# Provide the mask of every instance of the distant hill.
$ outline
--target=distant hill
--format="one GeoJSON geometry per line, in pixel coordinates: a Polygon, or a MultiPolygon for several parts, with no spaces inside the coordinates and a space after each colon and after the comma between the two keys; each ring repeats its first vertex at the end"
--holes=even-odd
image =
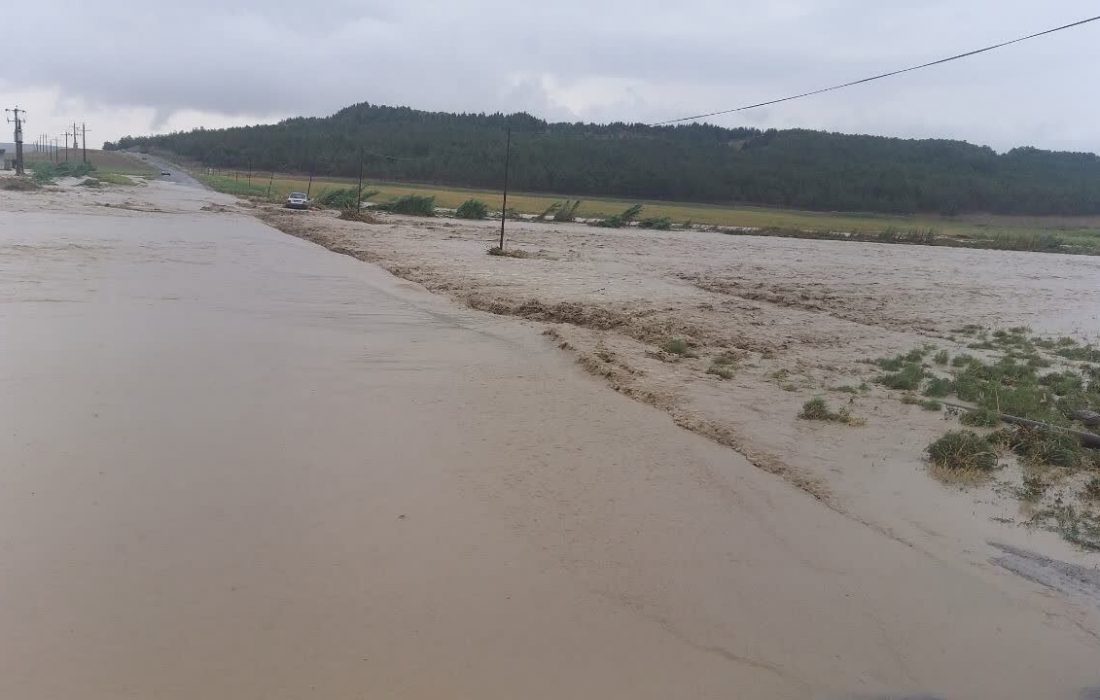
{"type": "Polygon", "coordinates": [[[952,140],[914,140],[802,130],[767,130],[696,125],[654,127],[638,124],[548,123],[526,114],[450,114],[364,104],[353,105],[325,118],[295,118],[271,125],[185,132],[153,137],[126,137],[105,148],[161,148],[215,167],[268,170],[350,176],[358,174],[360,148],[364,149],[366,174],[369,178],[476,187],[498,188],[502,181],[505,127],[513,127],[511,186],[520,191],[719,203],[739,202],[817,210],[907,213],[1100,214],[1100,157],[1090,153],[1050,152],[1024,146],[1001,155],[989,148],[952,140]]]}

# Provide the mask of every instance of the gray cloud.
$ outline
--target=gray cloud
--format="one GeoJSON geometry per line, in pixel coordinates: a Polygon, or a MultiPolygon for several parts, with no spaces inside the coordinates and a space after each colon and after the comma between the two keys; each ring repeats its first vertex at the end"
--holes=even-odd
{"type": "MultiPolygon", "coordinates": [[[[24,59],[0,65],[0,81],[8,92],[51,90],[109,120],[112,110],[145,110],[141,131],[227,119],[268,119],[294,115],[322,115],[359,101],[458,111],[524,110],[553,119],[651,121],[767,99],[918,62],[1087,16],[1096,6],[1089,0],[1063,0],[1056,8],[1019,0],[923,1],[816,0],[643,2],[638,0],[531,2],[480,0],[459,3],[328,0],[323,6],[285,0],[193,0],[185,4],[108,0],[91,3],[39,0],[9,8],[8,27],[50,27],[48,45],[43,32],[11,31],[7,53],[24,59]]],[[[907,136],[963,138],[1004,148],[1023,143],[1082,150],[1100,150],[1100,134],[1095,125],[1096,98],[1084,89],[1100,56],[1099,23],[932,70],[800,102],[717,119],[722,125],[795,126],[907,136]]],[[[102,134],[135,127],[122,121],[101,126],[102,134]]]]}

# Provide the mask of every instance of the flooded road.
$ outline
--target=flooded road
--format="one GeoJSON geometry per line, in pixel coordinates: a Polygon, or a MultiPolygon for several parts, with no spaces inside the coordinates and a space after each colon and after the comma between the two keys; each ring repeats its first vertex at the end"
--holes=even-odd
{"type": "Polygon", "coordinates": [[[249,217],[215,210],[227,199],[176,185],[156,183],[103,205],[95,193],[5,201],[0,227],[0,697],[27,700],[254,700],[316,698],[801,698],[924,692],[947,698],[1073,698],[1100,681],[1098,612],[1000,570],[934,559],[833,511],[726,448],[675,427],[664,413],[607,390],[529,325],[460,308],[371,266],[277,232],[249,217]]]}

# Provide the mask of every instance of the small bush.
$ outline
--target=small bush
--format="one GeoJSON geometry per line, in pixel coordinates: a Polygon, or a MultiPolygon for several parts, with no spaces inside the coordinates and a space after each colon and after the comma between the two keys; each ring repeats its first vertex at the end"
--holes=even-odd
{"type": "Polygon", "coordinates": [[[643,208],[641,204],[636,204],[623,211],[624,212],[594,222],[594,226],[609,228],[620,228],[628,225],[636,219],[640,214],[643,208]]]}
{"type": "Polygon", "coordinates": [[[576,220],[577,211],[581,203],[581,200],[567,200],[563,201],[553,214],[553,220],[556,222],[572,222],[576,220]]]}
{"type": "Polygon", "coordinates": [[[1072,372],[1053,372],[1039,378],[1039,383],[1050,388],[1055,393],[1059,395],[1066,395],[1081,391],[1083,387],[1083,381],[1080,376],[1072,372]]]}
{"type": "Polygon", "coordinates": [[[924,370],[919,364],[906,364],[898,371],[893,373],[881,375],[876,379],[877,382],[891,389],[914,391],[918,389],[924,377],[924,370]]]}
{"type": "Polygon", "coordinates": [[[950,363],[952,367],[961,368],[979,361],[971,355],[963,353],[953,358],[950,363]]]}
{"type": "Polygon", "coordinates": [[[1017,431],[1013,449],[1032,464],[1072,468],[1078,468],[1088,465],[1088,456],[1076,437],[1072,434],[1035,428],[1020,427],[1017,431]]]}
{"type": "Polygon", "coordinates": [[[938,365],[947,365],[950,358],[949,354],[947,350],[941,350],[935,354],[933,358],[933,362],[938,365]]]}
{"type": "Polygon", "coordinates": [[[816,397],[804,404],[797,418],[801,419],[844,423],[850,425],[862,425],[865,421],[853,417],[847,408],[842,408],[835,412],[831,410],[825,399],[821,397],[816,397]]]}
{"type": "Polygon", "coordinates": [[[667,231],[672,229],[672,220],[668,217],[649,217],[638,222],[639,228],[667,231]]]}
{"type": "MultiPolygon", "coordinates": [[[[337,209],[355,209],[360,201],[360,197],[357,188],[344,188],[324,191],[317,196],[314,201],[323,207],[337,209]]],[[[364,201],[378,194],[377,190],[363,192],[361,200],[364,201]]]]}
{"type": "Polygon", "coordinates": [[[466,219],[483,219],[487,218],[489,209],[487,204],[477,199],[469,199],[462,203],[456,210],[456,217],[466,219]]]}
{"type": "Polygon", "coordinates": [[[974,470],[989,471],[997,467],[997,458],[987,442],[973,431],[950,431],[929,445],[927,451],[933,464],[951,471],[965,471],[974,470]]]}
{"type": "Polygon", "coordinates": [[[901,400],[903,404],[920,406],[923,410],[930,411],[937,411],[942,410],[943,405],[940,401],[933,399],[921,399],[913,395],[907,394],[901,400]]]}
{"type": "Polygon", "coordinates": [[[404,215],[430,217],[435,215],[435,196],[405,195],[389,202],[375,206],[376,209],[404,215]]]}
{"type": "Polygon", "coordinates": [[[923,395],[927,397],[940,398],[950,395],[955,390],[954,382],[949,379],[943,378],[932,378],[924,388],[923,395]]]}

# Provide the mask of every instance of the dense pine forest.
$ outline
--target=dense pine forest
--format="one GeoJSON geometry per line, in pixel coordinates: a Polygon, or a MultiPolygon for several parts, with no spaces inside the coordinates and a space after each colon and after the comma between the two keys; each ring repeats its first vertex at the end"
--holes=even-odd
{"type": "Polygon", "coordinates": [[[1026,147],[999,154],[989,148],[952,140],[913,140],[801,130],[767,130],[696,125],[653,127],[640,124],[549,123],[525,114],[451,114],[358,103],[326,118],[294,118],[272,125],[185,132],[149,137],[125,137],[105,148],[163,149],[214,167],[356,176],[361,153],[368,178],[473,187],[499,188],[503,179],[506,127],[512,127],[510,182],[516,190],[574,195],[721,203],[748,203],[815,210],[907,213],[1100,214],[1100,157],[1090,153],[1052,152],[1026,147]]]}

